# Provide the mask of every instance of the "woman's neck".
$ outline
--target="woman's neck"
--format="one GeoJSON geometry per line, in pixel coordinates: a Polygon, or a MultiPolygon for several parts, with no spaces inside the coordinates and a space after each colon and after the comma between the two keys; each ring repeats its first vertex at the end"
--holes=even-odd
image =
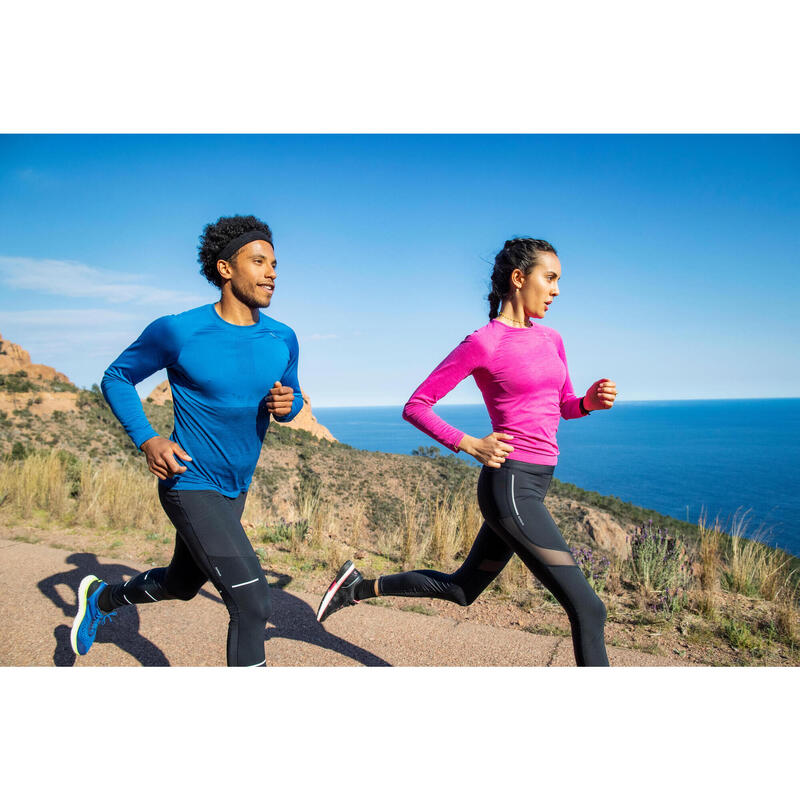
{"type": "Polygon", "coordinates": [[[516,303],[511,300],[507,300],[502,303],[498,313],[498,321],[510,327],[531,327],[531,324],[524,310],[522,303],[516,303]]]}

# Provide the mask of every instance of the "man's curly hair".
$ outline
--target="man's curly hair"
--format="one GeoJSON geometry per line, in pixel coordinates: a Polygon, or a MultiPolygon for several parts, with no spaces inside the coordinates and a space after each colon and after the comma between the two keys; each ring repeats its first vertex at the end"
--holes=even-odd
{"type": "MultiPolygon", "coordinates": [[[[219,253],[229,242],[243,234],[253,230],[265,231],[268,242],[272,243],[272,231],[266,223],[253,216],[238,216],[221,217],[214,223],[207,224],[202,233],[198,247],[198,261],[201,265],[200,271],[214,286],[221,287],[223,281],[216,267],[219,253]]],[[[228,260],[234,261],[236,253],[228,260]]]]}

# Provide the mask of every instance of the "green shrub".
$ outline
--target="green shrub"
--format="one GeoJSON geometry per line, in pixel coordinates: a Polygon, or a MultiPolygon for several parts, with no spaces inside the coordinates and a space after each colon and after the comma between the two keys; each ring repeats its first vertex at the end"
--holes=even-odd
{"type": "Polygon", "coordinates": [[[304,541],[308,534],[309,525],[307,520],[301,520],[297,522],[288,522],[283,519],[278,523],[274,523],[267,526],[264,532],[261,536],[261,541],[276,544],[278,543],[304,541]]]}
{"type": "Polygon", "coordinates": [[[744,650],[755,656],[763,655],[765,649],[763,640],[759,636],[755,635],[745,621],[739,619],[727,618],[721,626],[721,634],[733,647],[739,650],[744,650]]]}
{"type": "Polygon", "coordinates": [[[18,393],[34,391],[39,387],[34,383],[27,379],[27,374],[23,369],[7,375],[0,375],[0,391],[12,393],[18,393]]]}
{"type": "Polygon", "coordinates": [[[439,447],[433,446],[421,446],[411,451],[411,455],[432,458],[440,457],[441,453],[439,447]]]}
{"type": "Polygon", "coordinates": [[[648,597],[648,605],[653,611],[670,615],[682,607],[685,601],[685,590],[691,582],[686,551],[681,540],[676,537],[670,537],[665,529],[658,528],[654,531],[651,522],[639,527],[629,538],[631,552],[626,562],[630,579],[648,597]]]}

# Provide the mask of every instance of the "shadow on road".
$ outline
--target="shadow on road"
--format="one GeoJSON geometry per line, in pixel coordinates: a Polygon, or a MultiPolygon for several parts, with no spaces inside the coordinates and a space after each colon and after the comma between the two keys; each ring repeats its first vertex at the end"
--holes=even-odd
{"type": "MultiPolygon", "coordinates": [[[[270,583],[273,610],[269,620],[270,626],[266,631],[266,640],[281,638],[309,643],[344,655],[366,666],[391,666],[391,664],[372,653],[326,631],[322,625],[316,621],[316,609],[311,608],[305,601],[281,590],[292,581],[290,576],[265,569],[265,575],[278,579],[275,583],[270,583]]],[[[267,644],[267,662],[269,665],[269,648],[267,644]]]]}
{"type": "MultiPolygon", "coordinates": [[[[270,585],[273,611],[265,635],[266,640],[282,638],[307,643],[339,653],[367,666],[391,666],[387,662],[374,654],[327,632],[315,619],[316,611],[300,599],[282,590],[293,580],[289,575],[265,570],[266,575],[275,579],[270,585]]],[[[71,621],[77,613],[77,593],[80,582],[85,575],[93,573],[108,583],[124,582],[140,571],[123,564],[101,564],[93,553],[73,553],[66,558],[66,563],[73,565],[73,569],[57,573],[40,581],[36,587],[69,619],[69,623],[57,625],[53,632],[55,643],[53,662],[56,666],[73,666],[76,659],[70,645],[71,621]],[[57,586],[66,586],[76,600],[67,603],[57,590],[57,586]]],[[[141,634],[138,607],[133,606],[119,609],[117,618],[98,627],[96,642],[113,644],[128,653],[144,666],[169,666],[169,661],[160,648],[141,634]]],[[[223,603],[218,594],[201,589],[201,595],[218,603],[223,603]]],[[[220,630],[220,647],[224,652],[226,631],[220,630]]],[[[269,647],[267,643],[267,662],[269,665],[269,647]]]]}
{"type": "MultiPolygon", "coordinates": [[[[54,631],[56,643],[52,662],[57,666],[73,666],[76,659],[70,644],[71,621],[77,613],[77,593],[81,579],[88,574],[94,574],[109,583],[124,582],[139,572],[123,564],[100,564],[95,555],[87,553],[73,553],[66,558],[66,563],[74,565],[74,569],[58,573],[42,580],[37,585],[40,591],[71,620],[69,624],[57,626],[54,631]],[[76,600],[66,603],[57,590],[56,586],[67,586],[76,600]]],[[[144,666],[169,666],[169,661],[158,647],[140,634],[138,609],[131,607],[118,615],[114,620],[99,626],[96,638],[96,643],[112,643],[131,655],[144,666]]]]}

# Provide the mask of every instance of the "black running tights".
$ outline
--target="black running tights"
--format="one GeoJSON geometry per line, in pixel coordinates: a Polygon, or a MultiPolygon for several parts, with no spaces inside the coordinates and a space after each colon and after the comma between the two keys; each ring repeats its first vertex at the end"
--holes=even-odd
{"type": "Polygon", "coordinates": [[[515,552],[534,575],[555,597],[567,613],[570,622],[576,663],[580,666],[609,666],[604,641],[605,606],[586,580],[543,502],[555,467],[508,460],[498,469],[484,466],[478,480],[478,502],[485,521],[464,563],[452,575],[430,570],[420,570],[379,577],[378,588],[381,595],[430,597],[448,600],[465,606],[471,604],[502,570],[515,552]]]}
{"type": "Polygon", "coordinates": [[[211,581],[222,597],[230,616],[227,641],[227,662],[229,666],[265,666],[265,626],[271,610],[268,586],[264,573],[240,522],[247,493],[231,499],[215,491],[165,490],[159,486],[159,497],[163,507],[176,529],[175,548],[171,563],[167,567],[151,569],[132,578],[126,582],[110,586],[100,599],[101,604],[115,608],[130,604],[150,603],[168,599],[191,600],[207,580],[211,581]]]}

